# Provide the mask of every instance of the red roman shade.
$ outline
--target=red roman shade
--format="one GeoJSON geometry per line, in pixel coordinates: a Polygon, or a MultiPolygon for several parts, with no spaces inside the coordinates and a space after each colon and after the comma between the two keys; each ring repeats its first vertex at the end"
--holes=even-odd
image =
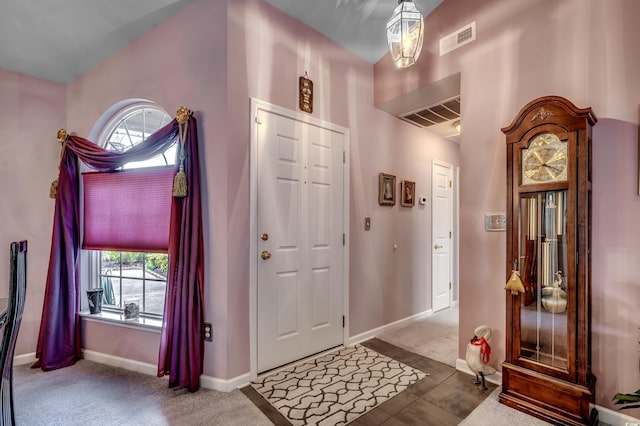
{"type": "Polygon", "coordinates": [[[173,181],[176,170],[172,167],[142,168],[108,173],[96,172],[83,173],[84,197],[84,238],[82,247],[86,249],[149,252],[167,252],[168,248],[173,181]]]}

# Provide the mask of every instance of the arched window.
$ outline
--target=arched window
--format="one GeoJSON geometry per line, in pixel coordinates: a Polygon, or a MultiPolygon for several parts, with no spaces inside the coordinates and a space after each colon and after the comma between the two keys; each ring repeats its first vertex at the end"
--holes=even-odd
{"type": "MultiPolygon", "coordinates": [[[[135,102],[121,109],[106,123],[97,141],[107,150],[118,152],[124,152],[139,143],[171,121],[172,117],[163,110],[154,104],[146,102],[135,102]]],[[[145,161],[127,163],[124,168],[135,168],[175,164],[177,145],[174,146],[161,155],[145,161]]]]}
{"type": "MultiPolygon", "coordinates": [[[[93,257],[96,266],[93,270],[93,287],[103,287],[103,310],[124,314],[124,319],[133,316],[159,318],[163,315],[168,265],[168,253],[108,250],[95,250],[93,257]]],[[[117,110],[102,128],[96,141],[106,149],[118,152],[124,152],[139,143],[171,121],[172,117],[156,105],[149,102],[133,102],[117,110]]],[[[166,152],[147,160],[124,164],[123,169],[135,169],[171,165],[175,164],[177,144],[173,144],[166,152]]],[[[118,202],[118,197],[110,197],[108,202],[118,202]]]]}

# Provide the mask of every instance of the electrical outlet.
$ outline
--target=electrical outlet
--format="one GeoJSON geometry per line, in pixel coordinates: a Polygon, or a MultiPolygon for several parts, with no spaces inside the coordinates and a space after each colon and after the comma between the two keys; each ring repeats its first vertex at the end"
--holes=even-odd
{"type": "Polygon", "coordinates": [[[204,326],[204,340],[207,341],[211,342],[212,340],[212,324],[208,323],[205,323],[204,326]]]}

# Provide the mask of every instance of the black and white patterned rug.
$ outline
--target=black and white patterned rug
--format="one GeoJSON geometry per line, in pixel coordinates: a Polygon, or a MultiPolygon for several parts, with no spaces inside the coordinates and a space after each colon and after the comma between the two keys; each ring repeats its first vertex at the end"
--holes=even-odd
{"type": "Polygon", "coordinates": [[[277,409],[294,425],[343,425],[354,420],[373,408],[404,390],[412,384],[425,377],[426,373],[407,366],[361,345],[338,350],[256,379],[250,385],[277,409]]]}

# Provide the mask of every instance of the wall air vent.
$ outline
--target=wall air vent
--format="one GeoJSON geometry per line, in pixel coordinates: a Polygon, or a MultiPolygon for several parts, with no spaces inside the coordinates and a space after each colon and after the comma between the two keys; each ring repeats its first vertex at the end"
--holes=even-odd
{"type": "Polygon", "coordinates": [[[400,118],[420,127],[428,127],[442,123],[460,119],[460,96],[457,96],[446,100],[435,105],[402,115],[400,118]]]}
{"type": "Polygon", "coordinates": [[[476,38],[476,23],[475,21],[467,25],[440,39],[440,57],[454,50],[475,40],[476,38]]]}

